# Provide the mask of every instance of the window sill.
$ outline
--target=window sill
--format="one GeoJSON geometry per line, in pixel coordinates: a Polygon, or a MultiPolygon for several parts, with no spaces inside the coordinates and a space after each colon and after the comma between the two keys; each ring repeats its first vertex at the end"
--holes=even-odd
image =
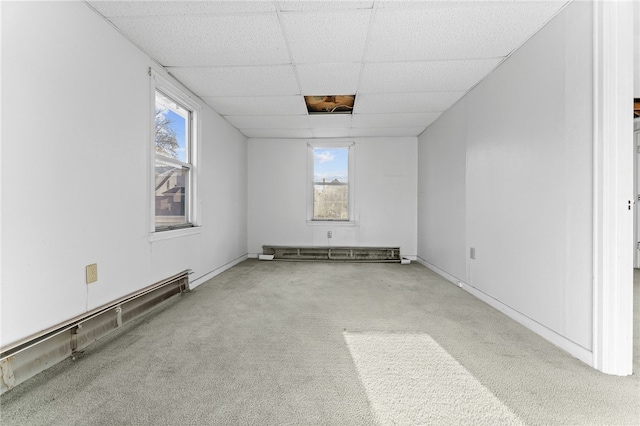
{"type": "Polygon", "coordinates": [[[351,226],[356,226],[356,222],[354,221],[331,221],[311,220],[307,220],[307,225],[316,226],[347,227],[351,226]]]}
{"type": "Polygon", "coordinates": [[[192,235],[199,234],[201,231],[201,227],[194,226],[186,228],[154,232],[150,233],[149,237],[149,241],[152,242],[192,235]]]}

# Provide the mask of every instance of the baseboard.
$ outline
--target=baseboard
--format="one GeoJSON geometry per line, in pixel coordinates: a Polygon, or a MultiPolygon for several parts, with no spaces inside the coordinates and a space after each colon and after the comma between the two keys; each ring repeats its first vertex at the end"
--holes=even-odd
{"type": "Polygon", "coordinates": [[[420,257],[416,260],[424,266],[476,297],[524,326],[542,337],[551,343],[567,352],[571,355],[592,367],[593,367],[593,352],[587,349],[534,320],[476,288],[470,285],[432,264],[420,257]]]}
{"type": "Polygon", "coordinates": [[[450,274],[436,266],[430,263],[424,259],[418,256],[416,260],[417,262],[440,275],[457,286],[459,286],[464,281],[450,274]]]}
{"type": "Polygon", "coordinates": [[[249,255],[245,254],[233,260],[198,278],[195,279],[189,283],[189,288],[193,289],[211,279],[230,268],[247,259],[249,255]]]}
{"type": "Polygon", "coordinates": [[[188,287],[188,269],[180,273],[120,298],[30,336],[3,348],[0,360],[0,395],[69,357],[73,359],[82,356],[84,350],[98,340],[118,330],[124,330],[127,325],[161,307],[178,301],[180,296],[188,287]]]}

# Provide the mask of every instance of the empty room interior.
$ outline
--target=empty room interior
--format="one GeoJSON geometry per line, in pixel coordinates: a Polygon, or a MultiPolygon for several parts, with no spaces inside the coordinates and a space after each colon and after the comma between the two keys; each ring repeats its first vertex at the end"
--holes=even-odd
{"type": "Polygon", "coordinates": [[[640,424],[640,351],[639,346],[640,218],[640,2],[578,1],[97,1],[1,1],[0,300],[0,423],[8,425],[203,424],[640,424]]]}

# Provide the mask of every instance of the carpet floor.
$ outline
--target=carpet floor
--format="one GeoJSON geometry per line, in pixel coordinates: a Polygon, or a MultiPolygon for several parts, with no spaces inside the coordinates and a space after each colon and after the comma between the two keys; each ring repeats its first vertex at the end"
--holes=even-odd
{"type": "MultiPolygon", "coordinates": [[[[599,373],[421,265],[266,262],[247,260],[95,343],[78,359],[64,361],[0,396],[1,425],[262,425],[483,424],[578,425],[605,424],[640,425],[640,376],[616,377],[599,373]]],[[[638,325],[635,321],[634,370],[640,371],[638,325]]],[[[640,276],[636,270],[634,311],[637,319],[640,276]]]]}

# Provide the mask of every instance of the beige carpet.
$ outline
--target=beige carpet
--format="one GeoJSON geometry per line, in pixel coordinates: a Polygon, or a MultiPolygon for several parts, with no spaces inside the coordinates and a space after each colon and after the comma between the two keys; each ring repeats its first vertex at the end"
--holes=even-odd
{"type": "Polygon", "coordinates": [[[520,425],[524,423],[445,350],[427,334],[369,333],[351,333],[345,332],[344,336],[373,410],[376,419],[380,425],[418,425],[423,424],[456,425],[469,424],[480,425],[520,425]]]}
{"type": "MultiPolygon", "coordinates": [[[[367,426],[379,424],[442,424],[495,425],[521,422],[531,425],[640,425],[640,376],[611,377],[594,370],[421,265],[296,262],[263,262],[249,259],[155,311],[126,325],[88,348],[83,357],[61,363],[0,396],[0,422],[1,426],[182,425],[305,425],[367,426]]],[[[640,371],[639,356],[640,327],[635,326],[636,372],[640,371]]],[[[635,307],[638,316],[640,288],[636,282],[635,307]]]]}

